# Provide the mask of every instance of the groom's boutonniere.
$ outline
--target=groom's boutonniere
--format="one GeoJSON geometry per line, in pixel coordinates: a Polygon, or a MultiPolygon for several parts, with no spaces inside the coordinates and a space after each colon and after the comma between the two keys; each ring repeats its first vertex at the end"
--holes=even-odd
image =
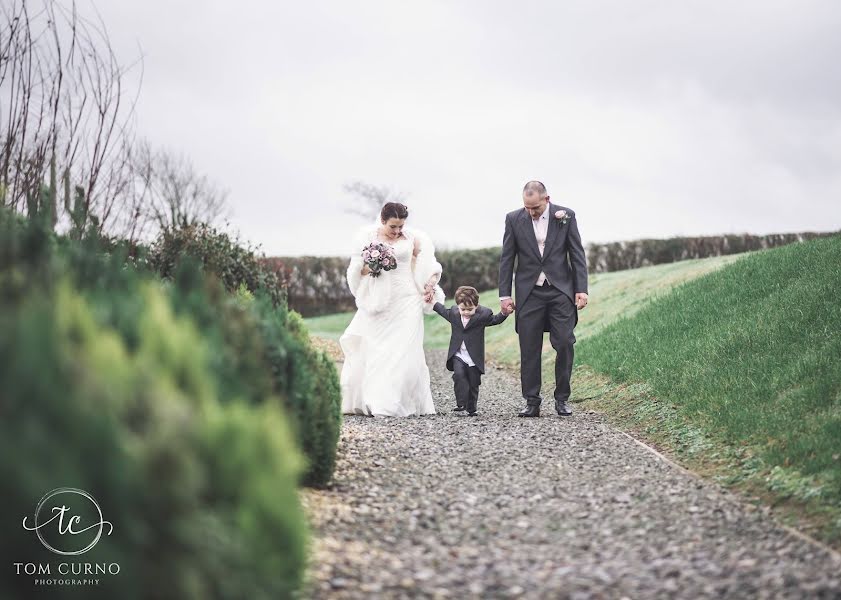
{"type": "Polygon", "coordinates": [[[570,221],[571,217],[565,210],[557,210],[554,215],[556,219],[559,223],[562,226],[566,224],[570,221]]]}

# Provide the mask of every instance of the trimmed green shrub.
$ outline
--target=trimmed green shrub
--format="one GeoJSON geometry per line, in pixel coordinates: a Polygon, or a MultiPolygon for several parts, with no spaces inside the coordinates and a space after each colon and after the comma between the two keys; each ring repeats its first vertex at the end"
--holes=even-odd
{"type": "MultiPolygon", "coordinates": [[[[303,481],[308,485],[325,485],[332,475],[341,421],[339,384],[334,365],[311,345],[300,317],[289,312],[284,304],[275,305],[276,298],[269,290],[258,288],[256,297],[243,280],[232,294],[227,292],[219,279],[203,270],[199,258],[188,253],[173,264],[166,286],[175,314],[193,321],[208,346],[207,361],[216,378],[221,402],[237,397],[257,405],[270,396],[277,397],[287,409],[297,438],[308,459],[303,481]]],[[[137,346],[141,335],[136,317],[143,308],[144,297],[136,293],[136,279],[145,262],[132,257],[128,246],[91,236],[80,241],[69,241],[28,226],[12,228],[5,237],[14,268],[26,270],[18,278],[32,282],[31,273],[46,264],[39,279],[46,286],[53,272],[66,272],[80,291],[94,305],[99,322],[115,329],[130,349],[137,346]]]]}
{"type": "Polygon", "coordinates": [[[237,240],[207,224],[199,224],[163,231],[151,247],[149,259],[151,265],[162,278],[172,278],[177,271],[180,263],[186,259],[198,261],[204,271],[215,275],[229,292],[236,292],[243,284],[251,293],[261,290],[268,294],[275,306],[285,305],[285,294],[276,273],[270,268],[262,264],[254,249],[243,245],[237,240]]]}
{"type": "Polygon", "coordinates": [[[303,480],[306,485],[321,486],[329,482],[335,466],[335,459],[341,424],[341,395],[337,373],[333,362],[321,352],[311,346],[306,328],[298,313],[273,309],[268,299],[259,295],[253,303],[253,307],[260,320],[260,332],[266,353],[265,357],[270,366],[275,388],[284,400],[289,414],[293,421],[299,442],[308,460],[308,466],[303,480]]]}
{"type": "MultiPolygon", "coordinates": [[[[265,401],[256,407],[239,398],[218,402],[216,376],[208,366],[209,347],[189,320],[176,318],[156,283],[144,282],[134,289],[144,300],[136,317],[138,332],[136,347],[129,349],[117,330],[97,323],[96,309],[65,281],[49,294],[30,294],[24,302],[4,303],[0,325],[0,377],[4,383],[0,425],[0,488],[7,514],[28,515],[44,492],[66,485],[91,492],[114,525],[114,535],[105,536],[84,557],[84,562],[118,562],[121,570],[119,577],[103,577],[99,590],[113,598],[267,598],[288,597],[299,584],[304,563],[305,523],[295,492],[300,459],[276,402],[265,401]]],[[[33,532],[23,531],[17,518],[0,523],[0,555],[5,562],[45,562],[53,558],[39,543],[33,532]]],[[[6,578],[2,597],[24,597],[32,593],[31,577],[6,578]]],[[[57,596],[75,597],[82,592],[71,587],[51,589],[57,596]]]]}
{"type": "Polygon", "coordinates": [[[274,306],[271,297],[261,290],[254,296],[243,284],[234,295],[228,294],[211,280],[204,277],[185,260],[173,279],[173,299],[177,313],[190,316],[214,350],[210,357],[212,368],[221,375],[220,399],[241,397],[258,404],[268,395],[276,395],[286,409],[299,444],[307,460],[302,483],[312,486],[322,486],[329,482],[333,472],[341,422],[341,397],[337,374],[333,363],[312,347],[300,316],[282,306],[274,306]]]}
{"type": "MultiPolygon", "coordinates": [[[[248,308],[185,262],[179,284],[164,286],[134,269],[116,249],[104,254],[93,239],[87,245],[62,241],[43,229],[3,217],[0,210],[0,439],[0,489],[7,514],[20,516],[0,522],[0,559],[9,563],[57,560],[20,523],[47,490],[65,486],[85,489],[97,499],[115,530],[84,555],[84,562],[119,562],[121,575],[104,578],[99,589],[109,598],[280,598],[292,596],[301,581],[305,559],[306,525],[296,493],[304,464],[266,364],[257,321],[248,308]],[[211,327],[196,321],[211,318],[219,305],[230,309],[211,327]],[[240,359],[229,368],[221,368],[233,353],[240,359]],[[240,344],[231,352],[228,342],[240,344]]],[[[6,577],[0,585],[0,597],[28,597],[32,592],[32,577],[6,577]]],[[[86,596],[84,588],[64,587],[49,590],[57,597],[86,596]]]]}

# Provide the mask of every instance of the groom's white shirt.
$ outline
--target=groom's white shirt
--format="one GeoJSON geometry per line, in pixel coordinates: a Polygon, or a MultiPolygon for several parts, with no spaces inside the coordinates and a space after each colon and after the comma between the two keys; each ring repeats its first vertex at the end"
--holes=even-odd
{"type": "MultiPolygon", "coordinates": [[[[469,366],[471,367],[475,366],[475,364],[467,350],[465,342],[463,341],[459,351],[454,355],[459,358],[469,366]]],[[[467,328],[466,327],[471,317],[466,318],[462,315],[461,318],[463,328],[467,328]]]]}
{"type": "MultiPolygon", "coordinates": [[[[541,256],[543,255],[548,231],[548,223],[549,203],[546,203],[542,215],[536,219],[532,219],[533,228],[538,246],[541,256]]],[[[542,270],[535,285],[540,286],[546,281],[546,276],[542,270]]],[[[510,295],[504,297],[500,297],[500,300],[510,299],[510,295]]]]}
{"type": "MultiPolygon", "coordinates": [[[[549,204],[547,203],[544,208],[543,212],[538,219],[532,219],[533,228],[541,256],[542,256],[544,252],[546,239],[548,231],[548,212],[549,204]]],[[[542,286],[546,279],[545,273],[542,270],[536,283],[537,286],[542,286]]]]}

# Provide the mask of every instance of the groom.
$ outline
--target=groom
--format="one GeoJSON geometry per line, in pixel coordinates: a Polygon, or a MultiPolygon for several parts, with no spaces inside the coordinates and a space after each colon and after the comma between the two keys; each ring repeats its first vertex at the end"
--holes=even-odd
{"type": "Polygon", "coordinates": [[[577,311],[587,306],[587,264],[574,213],[571,209],[552,204],[544,185],[538,181],[529,181],[523,189],[523,208],[507,214],[499,270],[499,289],[501,310],[508,315],[516,309],[515,328],[519,336],[521,359],[521,382],[523,395],[527,402],[526,408],[518,414],[522,417],[538,417],[541,400],[541,359],[544,331],[550,332],[550,342],[556,353],[555,370],[555,408],[559,415],[568,416],[572,414],[568,403],[575,342],[574,329],[578,319],[577,311]],[[511,296],[515,257],[517,262],[515,287],[516,306],[511,296]]]}

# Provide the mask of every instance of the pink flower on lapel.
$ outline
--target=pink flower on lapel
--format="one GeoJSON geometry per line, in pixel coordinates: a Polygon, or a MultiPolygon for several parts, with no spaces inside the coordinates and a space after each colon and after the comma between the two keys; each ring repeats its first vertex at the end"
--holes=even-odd
{"type": "Polygon", "coordinates": [[[564,210],[559,210],[554,213],[555,218],[559,221],[560,225],[565,225],[572,217],[564,210]]]}

